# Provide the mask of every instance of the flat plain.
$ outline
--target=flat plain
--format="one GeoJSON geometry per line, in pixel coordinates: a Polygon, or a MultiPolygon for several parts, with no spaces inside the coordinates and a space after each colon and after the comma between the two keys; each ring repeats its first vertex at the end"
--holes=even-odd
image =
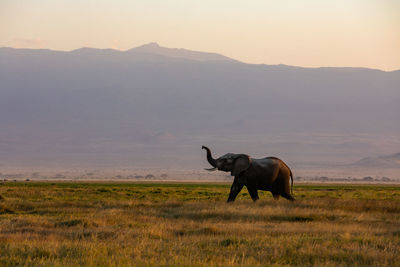
{"type": "Polygon", "coordinates": [[[274,200],[269,192],[261,192],[259,202],[253,203],[245,188],[234,203],[225,203],[231,185],[218,183],[150,183],[114,182],[8,182],[0,184],[0,265],[9,266],[400,266],[400,185],[349,185],[299,184],[294,187],[295,203],[284,199],[274,200]]]}

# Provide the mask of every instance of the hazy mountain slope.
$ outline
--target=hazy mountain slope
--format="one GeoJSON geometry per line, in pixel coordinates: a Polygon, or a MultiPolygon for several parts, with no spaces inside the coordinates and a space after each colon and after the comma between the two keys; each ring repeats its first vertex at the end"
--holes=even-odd
{"type": "Polygon", "coordinates": [[[132,49],[127,52],[137,54],[148,54],[159,55],[174,58],[179,58],[191,60],[206,61],[229,61],[233,62],[235,60],[216,53],[209,53],[194,51],[189,50],[180,48],[181,49],[175,48],[167,48],[159,46],[157,43],[148,43],[150,44],[143,45],[132,49]]]}
{"type": "Polygon", "coordinates": [[[381,156],[373,157],[366,157],[352,164],[352,165],[356,166],[367,167],[379,167],[400,168],[400,153],[396,153],[394,154],[381,156]]]}
{"type": "Polygon", "coordinates": [[[151,160],[179,165],[179,159],[195,164],[198,159],[198,145],[203,143],[217,145],[221,149],[235,149],[250,152],[264,150],[285,155],[295,162],[319,159],[340,159],[342,155],[351,158],[361,157],[373,151],[384,155],[392,145],[382,146],[380,152],[374,142],[375,136],[397,136],[400,132],[400,124],[398,119],[400,96],[400,73],[356,68],[320,68],[314,69],[285,66],[251,65],[228,60],[219,60],[197,52],[195,61],[184,52],[179,58],[179,49],[172,54],[151,53],[153,47],[144,47],[126,51],[121,51],[84,48],[69,52],[0,48],[0,159],[27,157],[45,158],[49,155],[67,154],[88,159],[87,152],[93,161],[98,157],[136,159],[138,164],[151,160]]]}

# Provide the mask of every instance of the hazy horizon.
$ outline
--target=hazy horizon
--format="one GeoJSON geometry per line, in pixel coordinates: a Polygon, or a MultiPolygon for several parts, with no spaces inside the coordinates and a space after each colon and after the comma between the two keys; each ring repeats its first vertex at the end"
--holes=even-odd
{"type": "Polygon", "coordinates": [[[198,170],[208,166],[201,145],[208,145],[217,156],[229,152],[242,152],[257,158],[275,156],[281,157],[297,170],[302,169],[334,168],[359,169],[371,166],[377,170],[391,168],[398,172],[400,152],[398,136],[400,125],[398,120],[400,72],[385,72],[371,69],[325,68],[312,69],[278,65],[255,65],[238,62],[222,55],[161,47],[155,44],[148,44],[125,52],[91,49],[81,49],[70,52],[0,48],[0,79],[2,83],[0,94],[0,163],[5,168],[12,164],[38,166],[100,166],[104,168],[127,166],[162,168],[186,168],[198,170]]]}

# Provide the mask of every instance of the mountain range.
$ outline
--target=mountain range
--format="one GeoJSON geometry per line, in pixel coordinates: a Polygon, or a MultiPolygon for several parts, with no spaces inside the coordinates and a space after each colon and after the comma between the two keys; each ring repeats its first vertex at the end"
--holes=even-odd
{"type": "Polygon", "coordinates": [[[367,157],[363,158],[358,161],[354,162],[352,165],[356,166],[365,167],[376,167],[380,168],[384,167],[393,168],[400,168],[400,153],[394,153],[396,154],[385,155],[374,157],[367,157]]]}
{"type": "Polygon", "coordinates": [[[320,164],[349,163],[368,156],[375,157],[399,152],[400,125],[400,71],[385,71],[362,68],[306,68],[282,65],[248,64],[218,54],[162,47],[154,42],[126,51],[86,48],[70,51],[0,48],[0,164],[18,163],[53,164],[124,165],[202,168],[206,163],[200,147],[209,145],[217,155],[229,152],[243,152],[259,157],[270,155],[282,157],[295,166],[307,163],[320,164]]]}

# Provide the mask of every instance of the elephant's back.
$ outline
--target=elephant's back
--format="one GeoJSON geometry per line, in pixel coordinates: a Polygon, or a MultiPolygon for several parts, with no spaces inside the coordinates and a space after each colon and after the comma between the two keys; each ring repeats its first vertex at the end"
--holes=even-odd
{"type": "Polygon", "coordinates": [[[269,165],[267,166],[273,167],[271,166],[276,166],[280,165],[281,162],[283,162],[282,160],[276,157],[265,157],[267,158],[255,159],[254,160],[254,161],[261,165],[265,167],[265,166],[269,165]]]}
{"type": "Polygon", "coordinates": [[[281,162],[282,161],[283,162],[281,159],[273,156],[269,156],[271,157],[267,157],[263,159],[269,159],[269,160],[281,162]]]}
{"type": "Polygon", "coordinates": [[[290,174],[291,172],[290,168],[288,166],[284,161],[279,158],[271,156],[272,157],[268,157],[261,159],[256,160],[264,167],[270,166],[268,168],[279,169],[282,171],[287,172],[290,174]]]}
{"type": "Polygon", "coordinates": [[[281,161],[277,158],[272,157],[268,157],[266,158],[258,159],[254,159],[252,160],[252,164],[256,172],[260,175],[260,174],[270,176],[278,169],[280,164],[279,161],[281,161]]]}
{"type": "Polygon", "coordinates": [[[273,157],[268,157],[264,158],[267,159],[277,162],[279,164],[283,164],[286,168],[290,169],[289,168],[285,162],[279,158],[275,157],[271,156],[273,157]]]}

